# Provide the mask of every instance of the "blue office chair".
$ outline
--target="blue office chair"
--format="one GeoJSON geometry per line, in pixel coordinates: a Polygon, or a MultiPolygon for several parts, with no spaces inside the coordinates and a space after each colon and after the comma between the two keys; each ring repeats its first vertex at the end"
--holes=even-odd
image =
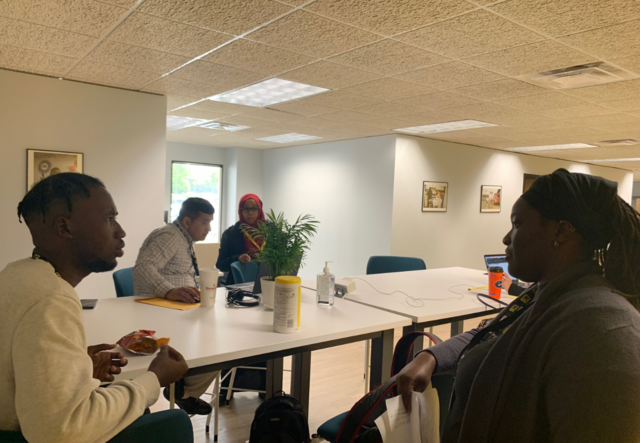
{"type": "Polygon", "coordinates": [[[366,271],[366,275],[410,271],[427,270],[425,263],[421,258],[392,256],[371,256],[368,261],[366,271]]]}
{"type": "Polygon", "coordinates": [[[243,263],[236,261],[231,264],[231,271],[234,282],[236,284],[251,282],[255,281],[258,271],[258,266],[255,262],[243,263]]]}
{"type": "Polygon", "coordinates": [[[129,267],[114,272],[113,276],[117,297],[134,296],[134,287],[132,271],[133,267],[129,267]]]}

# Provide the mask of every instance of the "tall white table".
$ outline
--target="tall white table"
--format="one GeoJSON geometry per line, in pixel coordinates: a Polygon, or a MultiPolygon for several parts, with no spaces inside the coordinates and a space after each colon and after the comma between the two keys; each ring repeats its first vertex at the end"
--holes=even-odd
{"type": "MultiPolygon", "coordinates": [[[[428,327],[451,323],[451,336],[462,333],[464,320],[499,312],[500,309],[490,309],[478,301],[476,294],[479,292],[487,294],[487,289],[476,291],[467,291],[471,287],[486,286],[489,278],[484,271],[458,267],[367,275],[355,277],[356,291],[347,295],[344,299],[363,305],[410,318],[412,324],[404,329],[405,333],[414,330],[423,330],[428,327]],[[417,299],[421,299],[418,306],[402,294],[384,295],[379,292],[390,294],[395,291],[401,291],[417,299]]],[[[304,281],[303,286],[315,290],[316,281],[304,281]]],[[[415,343],[414,348],[418,349],[422,345],[415,343]]]]}
{"type": "MultiPolygon", "coordinates": [[[[315,292],[303,288],[301,311],[301,329],[293,334],[273,333],[273,312],[260,307],[248,308],[226,308],[225,289],[219,288],[213,308],[197,308],[181,311],[136,303],[133,297],[100,300],[95,309],[84,311],[84,325],[88,344],[114,343],[121,337],[137,329],[155,330],[158,337],[170,337],[171,345],[183,355],[189,366],[191,375],[231,368],[269,360],[268,370],[275,376],[268,378],[268,391],[273,392],[282,389],[282,357],[292,355],[293,359],[291,394],[298,398],[308,411],[311,351],[363,340],[372,339],[376,346],[376,352],[371,355],[372,376],[377,386],[389,376],[393,351],[393,328],[409,326],[412,321],[406,317],[339,299],[332,309],[318,307],[315,302],[315,292]]],[[[117,378],[132,378],[145,372],[153,357],[128,354],[129,363],[117,378]]]]}

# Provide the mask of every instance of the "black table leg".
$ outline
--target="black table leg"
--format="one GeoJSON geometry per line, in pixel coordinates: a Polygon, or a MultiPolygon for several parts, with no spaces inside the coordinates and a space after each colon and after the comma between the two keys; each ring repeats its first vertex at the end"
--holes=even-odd
{"type": "Polygon", "coordinates": [[[304,410],[308,417],[309,407],[311,360],[311,351],[298,354],[292,356],[291,394],[301,402],[304,410]]]}
{"type": "Polygon", "coordinates": [[[283,384],[283,358],[278,358],[267,361],[266,391],[266,399],[271,398],[275,392],[282,390],[283,384]]]}
{"type": "Polygon", "coordinates": [[[372,390],[390,377],[393,355],[393,349],[394,329],[382,331],[380,337],[372,338],[371,359],[370,382],[370,390],[372,390]]]}

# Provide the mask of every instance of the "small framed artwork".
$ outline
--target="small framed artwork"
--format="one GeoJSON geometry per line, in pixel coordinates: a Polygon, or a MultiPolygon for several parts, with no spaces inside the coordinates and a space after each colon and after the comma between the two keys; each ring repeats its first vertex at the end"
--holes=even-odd
{"type": "Polygon", "coordinates": [[[480,213],[497,213],[501,212],[501,194],[502,186],[490,185],[481,185],[481,196],[480,213]]]}
{"type": "Polygon", "coordinates": [[[447,212],[448,182],[433,182],[423,181],[422,212],[447,212]]]}
{"type": "Polygon", "coordinates": [[[523,193],[527,191],[530,187],[533,182],[540,175],[528,174],[524,174],[523,179],[523,193]]]}
{"type": "Polygon", "coordinates": [[[27,149],[27,192],[38,182],[52,175],[65,172],[83,173],[83,154],[75,152],[65,152],[27,149]]]}

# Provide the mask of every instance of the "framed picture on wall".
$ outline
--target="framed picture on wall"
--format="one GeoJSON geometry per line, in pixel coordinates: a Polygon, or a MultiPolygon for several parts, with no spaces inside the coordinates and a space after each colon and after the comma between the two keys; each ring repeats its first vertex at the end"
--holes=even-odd
{"type": "Polygon", "coordinates": [[[65,152],[27,149],[27,192],[38,182],[52,175],[65,172],[83,173],[83,154],[75,152],[65,152]]]}
{"type": "Polygon", "coordinates": [[[502,186],[494,185],[481,185],[481,190],[480,213],[497,213],[501,212],[501,196],[502,186]]]}
{"type": "Polygon", "coordinates": [[[448,182],[435,182],[423,181],[422,212],[447,212],[448,182]]]}
{"type": "Polygon", "coordinates": [[[528,174],[524,174],[523,181],[523,193],[527,191],[530,187],[533,182],[540,175],[528,174]]]}

